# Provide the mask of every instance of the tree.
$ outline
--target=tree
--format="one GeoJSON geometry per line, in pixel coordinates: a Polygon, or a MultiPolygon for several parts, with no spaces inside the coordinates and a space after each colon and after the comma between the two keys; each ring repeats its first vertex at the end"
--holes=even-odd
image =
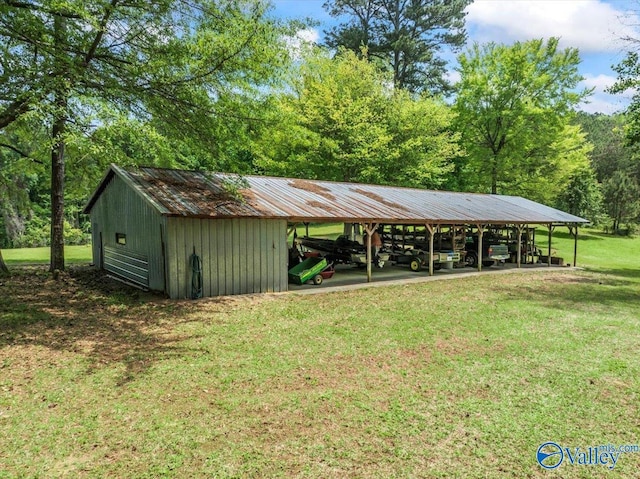
{"type": "MultiPolygon", "coordinates": [[[[613,67],[614,70],[617,74],[617,81],[607,91],[614,94],[629,91],[634,91],[630,104],[626,112],[628,122],[626,132],[626,136],[627,140],[630,145],[635,145],[640,143],[640,91],[638,87],[640,86],[640,57],[638,51],[630,51],[623,61],[613,67]]],[[[635,39],[626,38],[627,41],[636,48],[639,41],[635,39]]]]}
{"type": "Polygon", "coordinates": [[[459,174],[465,176],[465,188],[493,193],[522,194],[549,202],[558,191],[559,185],[566,181],[577,168],[586,165],[590,147],[579,127],[571,125],[573,110],[590,92],[575,90],[582,78],[578,73],[579,55],[576,49],[558,50],[558,39],[551,38],[546,43],[542,40],[533,40],[508,46],[491,43],[481,46],[476,44],[459,58],[461,80],[457,86],[457,96],[454,107],[458,115],[458,125],[468,157],[459,168],[459,174]]]}
{"type": "Polygon", "coordinates": [[[637,181],[630,175],[618,169],[610,179],[609,177],[603,184],[603,192],[607,211],[613,222],[612,227],[613,233],[617,232],[623,222],[636,221],[640,210],[640,187],[637,181]]]}
{"type": "MultiPolygon", "coordinates": [[[[25,233],[26,223],[31,215],[30,196],[34,180],[43,169],[42,152],[38,150],[36,144],[38,140],[46,141],[46,137],[41,129],[34,125],[19,121],[0,131],[0,217],[4,231],[0,231],[0,248],[4,247],[15,246],[16,242],[25,233]]],[[[7,268],[0,250],[0,272],[8,272],[7,268]]]]}
{"type": "Polygon", "coordinates": [[[231,105],[240,104],[248,91],[254,92],[278,77],[272,73],[287,57],[284,45],[285,28],[266,17],[267,5],[259,0],[234,1],[230,0],[98,0],[91,2],[80,0],[5,0],[0,7],[0,131],[23,117],[36,118],[50,130],[51,196],[51,271],[64,269],[63,237],[64,213],[65,150],[70,137],[91,130],[87,117],[94,117],[97,102],[106,104],[129,117],[162,122],[166,129],[205,142],[222,122],[226,112],[231,119],[240,116],[226,109],[231,105]]]}
{"type": "Polygon", "coordinates": [[[565,188],[561,191],[557,201],[557,207],[571,214],[588,219],[593,223],[599,223],[602,210],[602,194],[594,172],[590,167],[584,167],[577,170],[571,175],[565,188]]]}
{"type": "Polygon", "coordinates": [[[627,120],[625,115],[619,114],[611,115],[599,114],[590,114],[583,112],[578,112],[576,120],[586,134],[588,140],[593,146],[593,150],[590,155],[591,166],[595,172],[598,181],[602,182],[611,177],[618,170],[633,170],[635,165],[639,163],[637,158],[633,157],[634,146],[628,144],[625,138],[627,120]]]}
{"type": "Polygon", "coordinates": [[[351,51],[342,50],[332,58],[323,49],[317,49],[306,57],[295,77],[290,93],[282,96],[277,107],[279,125],[271,127],[262,142],[260,166],[264,172],[298,177],[342,181],[368,182],[409,186],[438,186],[448,172],[452,156],[458,154],[457,136],[450,131],[453,118],[451,110],[440,101],[430,98],[414,98],[406,92],[398,92],[389,87],[388,76],[377,69],[374,64],[359,58],[351,51]]]}
{"type": "Polygon", "coordinates": [[[324,6],[332,16],[339,18],[345,16],[350,17],[347,21],[326,32],[326,44],[332,48],[344,47],[358,54],[364,46],[368,54],[368,58],[377,62],[392,72],[393,83],[396,88],[416,92],[425,90],[434,93],[440,93],[448,89],[445,73],[446,62],[438,56],[443,46],[456,48],[462,46],[466,40],[464,25],[465,9],[472,0],[333,0],[326,2],[324,6]]]}

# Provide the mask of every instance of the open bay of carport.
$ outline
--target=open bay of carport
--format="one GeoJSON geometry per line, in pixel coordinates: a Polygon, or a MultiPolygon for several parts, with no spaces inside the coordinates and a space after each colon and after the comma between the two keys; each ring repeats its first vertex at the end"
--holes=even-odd
{"type": "Polygon", "coordinates": [[[344,291],[369,287],[377,287],[442,280],[453,280],[457,278],[489,274],[505,274],[523,272],[537,272],[581,269],[568,266],[550,265],[545,263],[529,264],[522,264],[519,269],[515,263],[504,263],[489,267],[484,267],[480,273],[475,269],[467,267],[448,269],[443,268],[434,272],[434,276],[429,276],[428,268],[417,272],[411,271],[408,267],[393,265],[386,263],[383,268],[372,268],[372,282],[367,282],[367,273],[365,268],[359,268],[352,265],[336,264],[334,277],[325,280],[319,285],[315,285],[311,282],[300,285],[289,282],[289,291],[304,294],[322,293],[334,291],[344,291]]]}

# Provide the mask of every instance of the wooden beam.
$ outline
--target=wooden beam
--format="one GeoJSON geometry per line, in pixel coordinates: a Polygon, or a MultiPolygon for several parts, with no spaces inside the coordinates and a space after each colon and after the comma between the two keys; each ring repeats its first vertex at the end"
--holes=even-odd
{"type": "Polygon", "coordinates": [[[288,240],[288,238],[291,234],[293,232],[296,230],[296,223],[289,225],[287,229],[286,237],[288,240]]]}
{"type": "Polygon", "coordinates": [[[522,238],[522,230],[523,232],[524,225],[520,224],[517,227],[518,236],[517,237],[517,268],[521,268],[521,254],[522,250],[521,246],[522,238]]]}
{"type": "Polygon", "coordinates": [[[478,249],[477,253],[478,261],[477,268],[480,273],[482,271],[483,253],[483,237],[485,229],[485,225],[480,224],[476,224],[478,231],[478,249]]]}
{"type": "Polygon", "coordinates": [[[371,248],[372,244],[371,240],[373,232],[377,231],[378,224],[366,223],[363,225],[367,236],[366,253],[367,282],[372,282],[372,274],[371,259],[372,261],[371,248]]]}
{"type": "Polygon", "coordinates": [[[429,242],[429,276],[433,276],[434,274],[433,256],[434,252],[434,229],[433,225],[425,224],[425,226],[428,231],[430,235],[429,242]]]}
{"type": "Polygon", "coordinates": [[[574,252],[573,263],[573,267],[576,267],[577,263],[577,255],[578,237],[578,233],[579,227],[576,223],[575,227],[574,242],[574,252]]]}
{"type": "Polygon", "coordinates": [[[548,226],[549,230],[548,237],[548,255],[547,260],[548,258],[548,266],[551,267],[551,254],[552,238],[553,226],[554,225],[550,224],[548,226]]]}

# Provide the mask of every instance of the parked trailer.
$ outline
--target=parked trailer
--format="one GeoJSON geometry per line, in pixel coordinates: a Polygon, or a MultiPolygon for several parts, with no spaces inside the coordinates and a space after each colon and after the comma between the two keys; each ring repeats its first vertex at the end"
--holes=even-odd
{"type": "MultiPolygon", "coordinates": [[[[414,272],[429,268],[429,234],[424,228],[415,226],[395,226],[385,225],[380,228],[383,244],[383,250],[390,253],[390,261],[400,265],[408,265],[414,272]]],[[[457,246],[456,237],[452,235],[455,227],[448,227],[450,231],[445,233],[439,232],[434,236],[434,244],[433,261],[434,269],[438,270],[444,267],[448,270],[463,259],[460,251],[455,251],[451,246],[457,246]]]]}

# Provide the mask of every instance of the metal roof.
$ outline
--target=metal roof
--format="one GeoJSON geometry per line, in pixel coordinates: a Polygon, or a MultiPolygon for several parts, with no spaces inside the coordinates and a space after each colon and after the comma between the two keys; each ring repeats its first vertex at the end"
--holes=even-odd
{"type": "Polygon", "coordinates": [[[243,176],[238,191],[244,199],[240,200],[233,197],[227,184],[240,177],[228,174],[144,167],[125,169],[112,165],[83,211],[89,213],[93,205],[113,176],[117,175],[138,192],[163,215],[208,218],[256,217],[263,218],[285,218],[292,222],[365,222],[419,224],[569,224],[589,223],[587,220],[520,197],[497,195],[452,192],[363,184],[257,176],[243,176]]]}

